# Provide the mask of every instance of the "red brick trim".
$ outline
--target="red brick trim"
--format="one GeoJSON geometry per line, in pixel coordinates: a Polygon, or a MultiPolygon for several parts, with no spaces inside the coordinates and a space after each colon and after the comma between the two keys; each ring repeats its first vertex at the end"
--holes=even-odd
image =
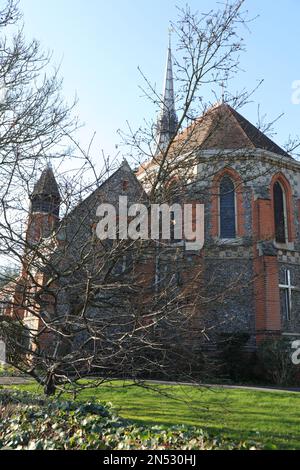
{"type": "Polygon", "coordinates": [[[274,240],[274,218],[272,210],[271,201],[269,200],[259,198],[256,200],[253,199],[252,211],[253,219],[253,239],[254,243],[261,240],[274,240]]]}
{"type": "Polygon", "coordinates": [[[271,202],[273,226],[273,235],[275,238],[275,232],[274,209],[274,204],[273,189],[275,182],[279,182],[283,188],[285,193],[286,202],[287,218],[287,223],[288,241],[293,242],[296,237],[295,228],[295,224],[293,211],[293,207],[292,192],[290,184],[285,176],[280,172],[273,176],[270,187],[271,197],[271,202]]]}
{"type": "Polygon", "coordinates": [[[279,271],[277,258],[272,256],[265,256],[259,257],[255,256],[254,263],[255,278],[254,283],[255,307],[256,316],[255,319],[255,328],[261,338],[265,335],[262,333],[271,331],[280,333],[281,329],[280,297],[279,282],[279,271]]]}

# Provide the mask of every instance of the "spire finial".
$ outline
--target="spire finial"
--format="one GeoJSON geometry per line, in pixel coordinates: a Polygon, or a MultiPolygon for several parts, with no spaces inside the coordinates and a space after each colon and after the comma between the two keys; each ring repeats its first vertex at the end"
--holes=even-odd
{"type": "Polygon", "coordinates": [[[221,96],[221,102],[223,105],[224,101],[224,81],[222,81],[221,84],[222,95],[221,96]]]}
{"type": "Polygon", "coordinates": [[[169,48],[171,51],[171,42],[173,29],[171,26],[168,28],[169,40],[169,48]]]}

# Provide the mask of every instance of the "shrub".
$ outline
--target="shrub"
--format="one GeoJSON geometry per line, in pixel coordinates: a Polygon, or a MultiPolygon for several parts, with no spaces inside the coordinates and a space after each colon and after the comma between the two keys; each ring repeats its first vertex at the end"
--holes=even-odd
{"type": "Polygon", "coordinates": [[[272,337],[265,340],[260,344],[257,351],[257,355],[259,367],[259,372],[262,378],[266,379],[275,385],[284,386],[294,385],[296,382],[297,367],[292,363],[291,356],[292,351],[291,348],[290,340],[285,338],[276,338],[272,337]]]}
{"type": "Polygon", "coordinates": [[[0,449],[34,450],[39,449],[59,449],[63,450],[76,449],[84,450],[95,449],[117,450],[140,449],[185,449],[189,450],[236,449],[260,449],[260,445],[255,442],[237,442],[217,436],[211,436],[201,429],[193,427],[179,426],[173,426],[166,429],[160,426],[141,426],[121,419],[110,404],[104,405],[98,402],[86,403],[39,398],[37,396],[24,393],[0,390],[0,449]]]}
{"type": "Polygon", "coordinates": [[[243,380],[252,380],[253,378],[252,372],[253,366],[253,358],[251,354],[244,349],[250,338],[250,334],[242,332],[238,332],[236,333],[224,333],[220,334],[217,343],[219,361],[221,365],[221,374],[235,382],[243,380]]]}
{"type": "Polygon", "coordinates": [[[9,365],[0,365],[0,377],[8,377],[25,376],[27,375],[23,373],[14,367],[9,365]]]}

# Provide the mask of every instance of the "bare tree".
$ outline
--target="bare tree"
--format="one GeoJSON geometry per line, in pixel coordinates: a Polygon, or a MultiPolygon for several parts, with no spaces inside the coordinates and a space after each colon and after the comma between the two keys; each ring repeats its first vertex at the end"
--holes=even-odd
{"type": "MultiPolygon", "coordinates": [[[[182,377],[204,379],[211,362],[205,354],[193,347],[190,338],[193,332],[206,339],[215,328],[222,326],[218,318],[207,320],[206,313],[210,305],[220,302],[231,293],[240,292],[249,282],[240,272],[226,288],[214,291],[214,278],[203,281],[203,261],[199,252],[186,253],[184,245],[171,235],[169,241],[137,239],[100,240],[97,236],[97,209],[100,203],[117,204],[119,195],[128,195],[128,203],[182,203],[198,200],[205,202],[208,190],[200,184],[213,179],[222,166],[230,166],[239,150],[244,150],[240,171],[243,183],[261,176],[263,170],[255,165],[251,156],[253,149],[218,147],[208,164],[206,154],[217,135],[224,133],[233,117],[229,102],[236,108],[248,101],[252,93],[243,91],[234,96],[224,92],[221,105],[213,108],[205,98],[205,90],[227,85],[239,68],[239,54],[243,49],[240,32],[248,23],[242,0],[226,3],[220,10],[194,15],[188,8],[179,11],[179,20],[171,26],[177,42],[176,76],[177,92],[173,102],[161,96],[145,77],[144,93],[161,112],[159,122],[147,123],[135,132],[129,131],[122,134],[130,164],[141,164],[136,179],[126,162],[111,176],[113,168],[107,164],[98,174],[89,154],[76,145],[78,153],[83,160],[82,167],[64,178],[60,195],[51,169],[48,165],[36,187],[32,188],[32,176],[38,161],[48,155],[62,157],[57,147],[74,128],[70,113],[58,96],[60,86],[56,76],[41,81],[40,75],[48,59],[41,55],[36,41],[27,46],[19,33],[9,47],[3,39],[3,56],[0,71],[5,87],[5,98],[0,113],[5,131],[0,147],[7,184],[2,189],[1,250],[20,262],[22,269],[19,277],[5,286],[2,292],[1,334],[7,342],[10,362],[44,386],[46,394],[53,394],[57,390],[77,390],[82,387],[96,386],[115,377],[130,377],[140,382],[147,377],[168,377],[180,371],[182,377]],[[18,212],[24,213],[24,206],[14,194],[19,183],[30,195],[31,201],[26,232],[21,230],[18,212]],[[82,383],[81,378],[95,375],[98,380],[82,383]],[[175,102],[180,118],[174,116],[175,102]],[[59,205],[64,216],[59,218],[59,205]],[[201,163],[201,171],[195,172],[201,163]]],[[[11,20],[14,3],[10,1],[5,11],[3,29],[11,20]]],[[[289,157],[281,151],[282,160],[289,157]]],[[[254,138],[263,139],[259,132],[254,138]]]]}
{"type": "Polygon", "coordinates": [[[35,39],[27,43],[20,27],[21,16],[18,6],[18,1],[10,0],[1,2],[3,6],[0,12],[0,85],[1,92],[0,115],[1,136],[0,143],[0,174],[2,183],[0,191],[1,207],[2,239],[0,249],[1,254],[10,254],[5,242],[5,233],[10,215],[15,218],[15,211],[19,211],[24,194],[28,194],[28,186],[36,174],[37,168],[42,168],[49,157],[60,159],[68,154],[67,142],[63,141],[66,135],[75,130],[77,124],[71,112],[73,107],[65,104],[60,94],[62,83],[56,70],[47,75],[50,70],[50,54],[44,53],[39,43],[35,39]]]}

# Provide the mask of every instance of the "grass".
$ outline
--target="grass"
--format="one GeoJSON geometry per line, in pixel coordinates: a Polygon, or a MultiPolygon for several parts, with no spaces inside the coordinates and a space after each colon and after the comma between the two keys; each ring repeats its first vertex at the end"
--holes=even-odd
{"type": "MultiPolygon", "coordinates": [[[[159,424],[164,426],[180,424],[193,425],[204,428],[212,434],[220,434],[224,437],[239,440],[256,440],[269,448],[286,449],[300,449],[300,394],[289,392],[272,392],[217,388],[209,389],[187,386],[173,385],[156,385],[156,391],[128,385],[130,384],[116,381],[111,384],[107,384],[95,389],[88,389],[81,391],[78,398],[82,400],[98,399],[104,402],[112,402],[122,417],[144,424],[159,424]]],[[[40,394],[40,389],[35,384],[29,384],[16,387],[40,394]]]]}

